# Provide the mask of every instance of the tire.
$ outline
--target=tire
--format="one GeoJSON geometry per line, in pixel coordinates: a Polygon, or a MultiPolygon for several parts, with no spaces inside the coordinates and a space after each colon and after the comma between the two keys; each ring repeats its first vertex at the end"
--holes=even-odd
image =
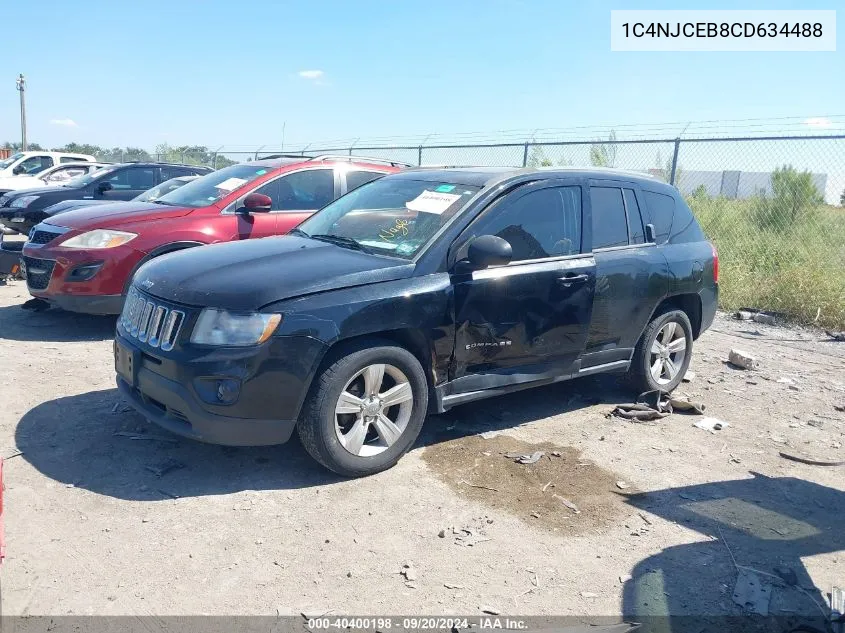
{"type": "Polygon", "coordinates": [[[360,477],[375,474],[391,467],[412,447],[420,432],[426,416],[428,401],[428,386],[424,370],[415,356],[405,349],[383,340],[360,341],[335,352],[314,380],[297,426],[299,436],[304,447],[314,459],[329,470],[346,477],[360,477]],[[378,377],[377,394],[390,398],[386,407],[382,399],[368,397],[378,377]],[[383,366],[383,375],[379,377],[378,366],[383,366]],[[338,407],[345,408],[346,412],[337,413],[338,407]],[[393,425],[385,424],[382,415],[393,425]],[[338,402],[345,391],[343,403],[338,402]],[[395,399],[397,404],[389,405],[395,399]]]}
{"type": "Polygon", "coordinates": [[[692,354],[693,342],[692,328],[687,314],[680,310],[671,309],[656,315],[644,330],[636,346],[628,373],[628,380],[632,387],[640,393],[656,390],[671,392],[680,384],[689,366],[692,354]],[[660,351],[660,347],[665,347],[665,338],[672,328],[669,324],[674,324],[674,330],[671,335],[671,349],[660,351]],[[679,349],[683,344],[683,358],[677,353],[671,353],[672,349],[679,349]],[[664,360],[663,352],[668,357],[669,365],[664,360]],[[673,374],[671,367],[676,368],[673,374]]]}

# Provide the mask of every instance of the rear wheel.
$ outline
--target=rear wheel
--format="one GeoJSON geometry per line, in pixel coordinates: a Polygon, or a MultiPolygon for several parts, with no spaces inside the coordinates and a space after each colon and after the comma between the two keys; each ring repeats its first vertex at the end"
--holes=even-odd
{"type": "Polygon", "coordinates": [[[406,349],[374,341],[369,344],[363,343],[345,351],[344,355],[327,366],[316,378],[297,428],[302,442],[309,454],[325,467],[343,476],[354,477],[370,475],[391,467],[411,448],[421,429],[426,415],[428,390],[424,372],[418,360],[406,349]]]}
{"type": "Polygon", "coordinates": [[[628,374],[631,385],[641,392],[655,390],[672,391],[680,384],[690,364],[693,340],[691,324],[686,313],[680,310],[669,310],[658,315],[649,323],[637,344],[628,374]]]}

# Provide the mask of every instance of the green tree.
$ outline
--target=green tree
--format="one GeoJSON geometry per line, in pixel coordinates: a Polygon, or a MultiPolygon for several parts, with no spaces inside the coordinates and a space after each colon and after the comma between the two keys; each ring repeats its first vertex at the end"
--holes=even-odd
{"type": "Polygon", "coordinates": [[[611,130],[608,139],[608,143],[598,140],[590,146],[590,161],[593,166],[600,167],[615,167],[617,146],[612,143],[616,141],[616,135],[615,130],[611,130]]]}
{"type": "MultiPolygon", "coordinates": [[[[3,148],[12,150],[13,152],[17,152],[21,151],[22,147],[21,143],[17,142],[8,142],[8,141],[4,143],[3,148]]],[[[27,143],[27,151],[44,151],[45,148],[36,143],[27,143]]]]}
{"type": "Polygon", "coordinates": [[[752,209],[754,220],[760,228],[784,231],[791,229],[799,222],[806,220],[824,203],[823,197],[813,181],[812,174],[806,170],[800,172],[790,165],[775,169],[771,176],[772,196],[761,193],[754,201],[752,209]]]}
{"type": "MultiPolygon", "coordinates": [[[[672,159],[671,155],[664,163],[660,150],[658,150],[656,155],[655,164],[656,164],[655,171],[658,176],[668,183],[672,183],[672,159]]],[[[680,182],[682,170],[680,164],[677,164],[675,172],[675,177],[674,181],[675,187],[680,182]]]]}

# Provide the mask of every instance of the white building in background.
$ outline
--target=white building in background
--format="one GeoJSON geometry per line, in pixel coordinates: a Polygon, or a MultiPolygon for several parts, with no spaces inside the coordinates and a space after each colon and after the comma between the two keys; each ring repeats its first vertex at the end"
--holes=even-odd
{"type": "MultiPolygon", "coordinates": [[[[691,194],[702,185],[710,196],[722,196],[729,199],[746,199],[762,193],[772,195],[771,172],[748,172],[727,170],[723,171],[702,171],[688,170],[681,167],[680,177],[677,184],[679,190],[685,195],[691,194]]],[[[812,173],[812,180],[820,194],[824,195],[827,184],[827,174],[820,174],[812,173]]],[[[649,172],[659,177],[663,177],[663,172],[657,169],[653,169],[649,172]]]]}

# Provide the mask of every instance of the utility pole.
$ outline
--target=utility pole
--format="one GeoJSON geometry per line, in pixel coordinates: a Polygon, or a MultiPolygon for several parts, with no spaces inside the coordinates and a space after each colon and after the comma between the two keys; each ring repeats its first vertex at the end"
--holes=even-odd
{"type": "Polygon", "coordinates": [[[25,79],[23,74],[20,74],[16,82],[17,89],[20,93],[21,130],[21,151],[27,151],[26,119],[25,98],[25,79]]]}

